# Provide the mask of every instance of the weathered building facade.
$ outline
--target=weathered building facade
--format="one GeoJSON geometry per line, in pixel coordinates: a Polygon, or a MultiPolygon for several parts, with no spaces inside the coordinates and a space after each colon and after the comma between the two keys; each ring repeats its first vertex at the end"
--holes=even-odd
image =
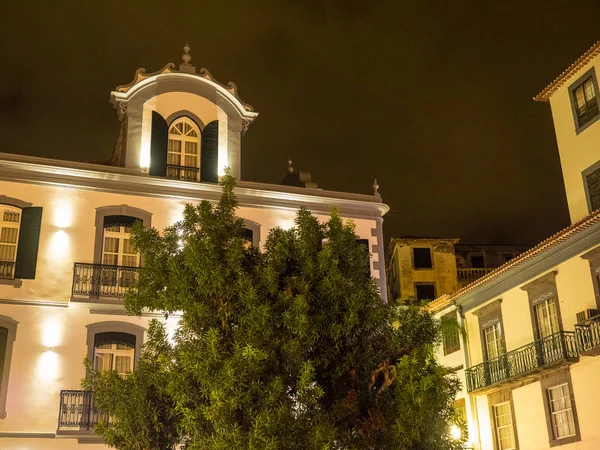
{"type": "MultiPolygon", "coordinates": [[[[122,124],[112,166],[80,163],[0,153],[0,448],[8,450],[98,448],[99,441],[92,433],[94,423],[101,418],[88,394],[81,391],[80,382],[85,376],[83,360],[87,355],[97,367],[126,372],[135,366],[150,318],[163,316],[155,313],[132,318],[123,314],[122,296],[134,286],[141,260],[129,241],[131,223],[136,220],[161,230],[181,219],[185,202],[218,201],[222,188],[216,183],[227,165],[239,179],[242,136],[258,114],[239,98],[234,84],[221,85],[204,69],[195,71],[187,49],[178,70],[172,63],[154,74],[138,70],[132,83],[112,91],[111,98],[122,124]]],[[[240,203],[238,214],[246,221],[246,237],[253,246],[262,247],[271,228],[293,226],[296,210],[303,206],[325,221],[332,207],[336,206],[343,218],[354,220],[357,236],[371,253],[370,268],[385,301],[386,292],[383,250],[382,216],[389,210],[378,195],[362,195],[317,189],[314,183],[289,186],[239,181],[235,191],[240,203]]],[[[167,328],[173,332],[177,322],[177,316],[168,319],[167,328]]]]}

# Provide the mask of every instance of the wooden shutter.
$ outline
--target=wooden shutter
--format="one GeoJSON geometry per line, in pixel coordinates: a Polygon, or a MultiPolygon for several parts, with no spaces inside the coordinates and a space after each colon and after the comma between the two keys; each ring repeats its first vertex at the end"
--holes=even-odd
{"type": "Polygon", "coordinates": [[[166,176],[166,175],[168,140],[168,125],[162,116],[153,110],[152,115],[151,144],[150,149],[150,167],[149,174],[155,176],[166,176]]]}
{"type": "Polygon", "coordinates": [[[42,207],[31,207],[22,209],[22,215],[19,236],[14,278],[21,279],[33,279],[35,278],[42,214],[42,207]]]}
{"type": "Polygon", "coordinates": [[[586,179],[591,209],[592,212],[600,208],[600,168],[586,175],[586,179]]]}
{"type": "Polygon", "coordinates": [[[218,182],[218,131],[219,125],[218,120],[215,120],[206,125],[202,133],[201,156],[201,181],[206,182],[218,182]]]}

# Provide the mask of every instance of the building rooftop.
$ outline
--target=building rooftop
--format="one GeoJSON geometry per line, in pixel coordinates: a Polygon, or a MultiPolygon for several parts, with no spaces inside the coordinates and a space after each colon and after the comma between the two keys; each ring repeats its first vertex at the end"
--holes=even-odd
{"type": "Polygon", "coordinates": [[[554,93],[562,86],[576,73],[592,59],[600,53],[600,41],[598,41],[580,57],[566,69],[537,95],[533,98],[535,101],[548,102],[554,93]]]}

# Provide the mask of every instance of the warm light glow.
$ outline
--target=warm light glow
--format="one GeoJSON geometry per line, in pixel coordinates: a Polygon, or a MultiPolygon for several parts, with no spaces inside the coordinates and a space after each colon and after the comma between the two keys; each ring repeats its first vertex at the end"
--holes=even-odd
{"type": "Polygon", "coordinates": [[[150,143],[148,142],[143,142],[140,151],[140,168],[144,169],[148,169],[150,166],[150,143]]]}
{"type": "Polygon", "coordinates": [[[49,247],[50,251],[54,257],[63,256],[68,252],[70,243],[69,235],[62,229],[55,232],[52,236],[49,247]]]}
{"type": "Polygon", "coordinates": [[[56,207],[54,211],[54,226],[61,228],[67,228],[72,225],[73,217],[73,212],[71,203],[64,201],[59,203],[56,207]]]}
{"type": "Polygon", "coordinates": [[[58,371],[59,367],[58,360],[58,354],[50,350],[43,353],[40,358],[38,363],[37,372],[39,379],[46,381],[51,381],[55,380],[58,376],[58,371]]]}
{"type": "Polygon", "coordinates": [[[56,318],[50,318],[46,320],[43,326],[42,333],[42,345],[50,349],[57,347],[61,344],[61,334],[63,327],[60,321],[56,318]]]}
{"type": "Polygon", "coordinates": [[[459,440],[461,437],[461,432],[460,428],[456,425],[452,425],[450,432],[451,436],[454,440],[459,440]]]}

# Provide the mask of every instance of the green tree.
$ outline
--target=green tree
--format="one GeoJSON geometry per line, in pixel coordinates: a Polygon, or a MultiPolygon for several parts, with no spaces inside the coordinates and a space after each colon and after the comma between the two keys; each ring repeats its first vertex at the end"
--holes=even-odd
{"type": "Polygon", "coordinates": [[[94,392],[96,405],[113,416],[111,426],[98,425],[96,431],[111,445],[122,450],[172,449],[181,444],[185,449],[247,450],[460,449],[460,444],[448,435],[454,414],[451,403],[460,386],[458,380],[437,363],[432,353],[440,338],[440,324],[419,307],[384,304],[368,271],[368,254],[356,241],[352,221],[343,221],[334,210],[326,223],[321,223],[305,209],[299,210],[293,229],[271,229],[262,252],[243,241],[243,220],[236,216],[235,180],[227,174],[222,183],[223,193],[218,205],[206,201],[185,207],[183,220],[161,232],[134,225],[133,244],[142,252],[144,264],[136,292],[125,297],[125,308],[131,316],[155,310],[180,317],[175,335],[169,340],[163,322],[153,321],[136,370],[122,377],[113,372],[92,372],[83,385],[94,392]]]}

